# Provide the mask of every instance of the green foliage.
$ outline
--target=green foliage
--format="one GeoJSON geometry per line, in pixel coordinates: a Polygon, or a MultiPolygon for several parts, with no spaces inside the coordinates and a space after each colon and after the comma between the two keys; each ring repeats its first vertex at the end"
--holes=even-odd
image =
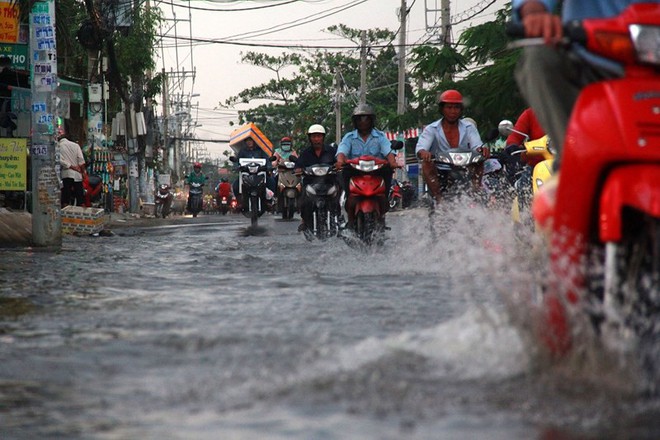
{"type": "MultiPolygon", "coordinates": [[[[510,5],[497,12],[495,20],[470,28],[462,33],[456,46],[425,45],[414,48],[410,54],[409,71],[405,94],[409,102],[403,115],[397,115],[397,80],[396,50],[392,44],[396,35],[388,30],[374,29],[366,31],[368,52],[367,73],[367,101],[376,111],[378,127],[389,131],[425,125],[439,117],[436,98],[443,90],[454,88],[460,90],[466,98],[465,115],[475,118],[481,132],[485,133],[503,118],[515,119],[525,106],[514,81],[513,71],[520,53],[506,49],[508,39],[504,32],[504,24],[510,14],[510,5]],[[410,82],[420,85],[413,92],[410,82]]],[[[339,77],[340,89],[341,134],[351,129],[350,114],[359,100],[360,84],[360,59],[361,31],[337,24],[327,30],[356,44],[356,51],[336,53],[317,51],[304,55],[283,54],[277,57],[251,52],[243,55],[243,61],[273,71],[275,78],[265,83],[245,90],[225,102],[229,105],[267,101],[248,110],[239,112],[239,124],[249,121],[257,123],[271,140],[276,141],[283,136],[293,136],[298,148],[307,143],[306,128],[313,123],[321,123],[328,131],[327,142],[335,141],[335,82],[339,77]],[[285,77],[287,70],[294,73],[285,77]]]]}

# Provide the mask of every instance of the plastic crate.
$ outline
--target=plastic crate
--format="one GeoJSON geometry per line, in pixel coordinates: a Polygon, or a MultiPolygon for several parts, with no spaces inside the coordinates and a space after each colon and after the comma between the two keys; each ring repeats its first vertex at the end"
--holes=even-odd
{"type": "Polygon", "coordinates": [[[100,232],[104,228],[105,222],[105,216],[104,209],[100,208],[88,208],[76,206],[67,206],[61,210],[62,226],[62,233],[67,234],[81,234],[86,235],[100,232]]]}

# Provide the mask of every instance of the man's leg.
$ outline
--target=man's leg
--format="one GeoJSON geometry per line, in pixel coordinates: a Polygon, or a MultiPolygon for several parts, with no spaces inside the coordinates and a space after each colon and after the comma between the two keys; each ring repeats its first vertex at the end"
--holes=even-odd
{"type": "Polygon", "coordinates": [[[424,179],[428,187],[432,197],[436,202],[440,202],[441,198],[441,189],[440,182],[437,169],[434,162],[422,162],[422,171],[424,179]]]}
{"type": "Polygon", "coordinates": [[[535,46],[525,48],[516,68],[515,77],[519,88],[523,96],[534,111],[543,128],[549,135],[560,152],[563,147],[567,124],[583,83],[582,73],[575,63],[570,61],[564,54],[553,48],[545,46],[535,46]]]}

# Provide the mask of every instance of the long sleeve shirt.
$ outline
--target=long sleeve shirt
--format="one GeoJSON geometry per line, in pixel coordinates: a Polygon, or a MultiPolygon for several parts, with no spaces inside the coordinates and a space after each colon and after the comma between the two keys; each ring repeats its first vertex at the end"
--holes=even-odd
{"type": "MultiPolygon", "coordinates": [[[[450,151],[451,147],[441,126],[442,118],[425,127],[420,136],[416,148],[416,154],[422,150],[426,150],[435,155],[440,152],[446,152],[450,151]]],[[[473,150],[479,147],[483,144],[479,134],[476,128],[473,124],[462,119],[458,120],[459,140],[458,148],[468,148],[473,150]]]]}

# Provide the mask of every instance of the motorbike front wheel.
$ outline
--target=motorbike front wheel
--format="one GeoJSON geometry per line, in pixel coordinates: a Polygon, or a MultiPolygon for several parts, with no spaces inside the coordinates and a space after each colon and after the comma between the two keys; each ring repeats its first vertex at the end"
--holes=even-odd
{"type": "Polygon", "coordinates": [[[610,243],[605,245],[604,253],[604,300],[614,305],[624,325],[632,329],[636,335],[643,339],[654,339],[660,336],[660,329],[657,324],[660,317],[660,297],[657,290],[660,283],[660,219],[639,213],[629,209],[624,216],[624,235],[620,243],[610,243]]]}

